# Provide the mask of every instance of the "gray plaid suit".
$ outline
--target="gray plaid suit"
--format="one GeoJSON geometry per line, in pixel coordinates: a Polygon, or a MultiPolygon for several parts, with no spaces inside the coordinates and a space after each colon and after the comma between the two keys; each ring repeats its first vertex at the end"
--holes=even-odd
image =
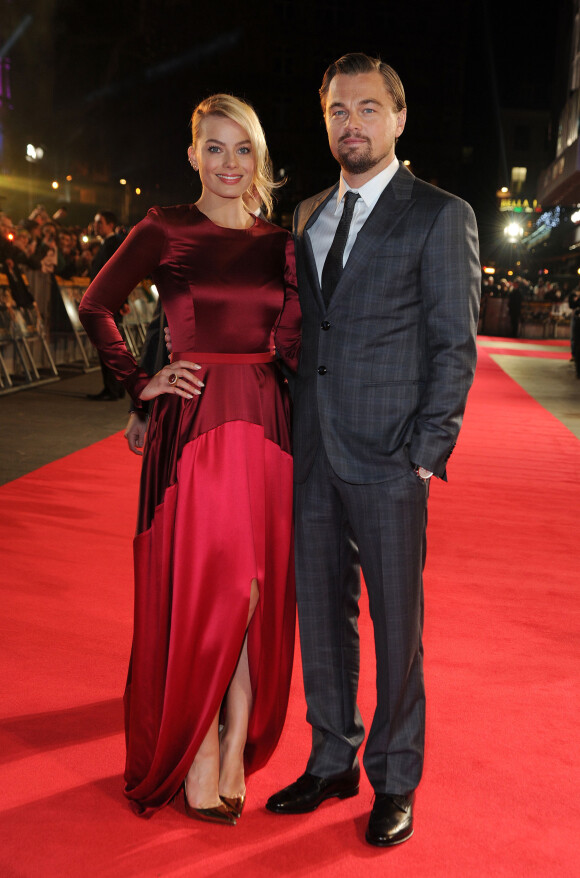
{"type": "Polygon", "coordinates": [[[297,592],[305,688],[313,739],[307,771],[326,778],[351,767],[365,734],[356,702],[359,661],[357,621],[361,565],[368,588],[377,662],[377,706],[364,755],[364,767],[376,792],[397,794],[412,791],[421,778],[424,742],[424,695],[422,659],[423,590],[428,484],[416,475],[411,464],[420,465],[445,479],[446,463],[454,447],[475,368],[480,275],[476,222],[471,208],[461,200],[417,179],[401,165],[359,233],[329,306],[325,309],[307,228],[311,227],[336,187],[298,205],[294,222],[299,290],[303,317],[303,348],[294,395],[294,461],[296,488],[296,536],[297,592]]]}

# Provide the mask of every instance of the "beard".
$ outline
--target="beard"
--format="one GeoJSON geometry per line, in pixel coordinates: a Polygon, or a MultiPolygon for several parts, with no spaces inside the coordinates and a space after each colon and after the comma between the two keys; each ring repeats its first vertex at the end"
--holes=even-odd
{"type": "Polygon", "coordinates": [[[368,143],[362,148],[345,147],[339,143],[338,150],[338,160],[342,169],[353,175],[359,175],[367,172],[383,161],[387,154],[373,155],[370,142],[366,142],[368,143]]]}

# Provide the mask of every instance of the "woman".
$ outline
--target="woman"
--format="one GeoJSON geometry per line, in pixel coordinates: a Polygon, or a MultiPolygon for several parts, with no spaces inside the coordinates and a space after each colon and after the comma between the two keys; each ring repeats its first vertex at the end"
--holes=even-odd
{"type": "Polygon", "coordinates": [[[81,320],[93,342],[139,406],[154,398],[143,463],[139,516],[135,546],[135,618],[133,647],[125,697],[126,793],[137,813],[149,813],[167,803],[184,784],[186,812],[194,817],[233,825],[241,814],[245,795],[245,776],[265,764],[277,743],[285,717],[293,656],[295,610],[292,551],[292,469],[289,440],[289,402],[283,375],[274,361],[274,350],[292,370],[297,366],[300,320],[291,237],[287,232],[253,215],[248,206],[259,199],[270,214],[274,184],[264,134],[252,107],[226,94],[205,99],[193,113],[189,161],[201,177],[202,193],[195,205],[151,209],[91,284],[80,305],[81,320]],[[126,350],[111,316],[145,275],[153,275],[167,317],[174,352],[171,363],[150,379],[126,350]]]}

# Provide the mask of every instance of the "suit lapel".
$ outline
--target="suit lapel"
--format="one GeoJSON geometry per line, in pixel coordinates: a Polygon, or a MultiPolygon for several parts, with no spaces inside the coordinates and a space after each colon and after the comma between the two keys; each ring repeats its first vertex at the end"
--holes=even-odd
{"type": "Polygon", "coordinates": [[[296,235],[303,241],[306,267],[311,288],[320,310],[326,310],[322,295],[319,278],[310,237],[307,232],[314,224],[326,204],[337,193],[338,184],[328,190],[324,191],[314,198],[311,204],[304,205],[305,210],[301,211],[298,224],[296,228],[296,235]]]}
{"type": "Polygon", "coordinates": [[[414,176],[402,165],[392,180],[384,190],[368,218],[359,232],[346,264],[342,275],[333,295],[332,300],[357,277],[370,258],[390,235],[404,215],[414,202],[412,195],[414,176]]]}

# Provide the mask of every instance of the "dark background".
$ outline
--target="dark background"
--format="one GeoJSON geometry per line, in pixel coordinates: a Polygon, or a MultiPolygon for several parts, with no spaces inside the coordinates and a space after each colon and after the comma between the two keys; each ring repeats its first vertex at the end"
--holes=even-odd
{"type": "MultiPolygon", "coordinates": [[[[327,186],[337,178],[337,168],[329,153],[317,93],[325,66],[349,50],[380,56],[399,72],[407,93],[408,123],[397,150],[399,159],[409,159],[414,174],[465,197],[475,206],[484,244],[486,229],[495,222],[497,188],[505,184],[498,107],[550,109],[554,125],[545,135],[552,139],[566,91],[566,77],[558,71],[558,61],[567,60],[570,0],[534,12],[529,4],[491,0],[451,0],[447,2],[307,2],[288,0],[261,2],[178,2],[174,0],[104,0],[98,5],[77,0],[0,0],[0,43],[30,15],[30,21],[10,51],[12,96],[9,108],[4,99],[1,118],[4,130],[3,173],[73,178],[73,184],[98,194],[94,200],[116,199],[120,176],[143,191],[127,205],[133,222],[152,204],[190,201],[196,197],[196,182],[186,161],[191,111],[200,99],[216,91],[228,91],[251,101],[262,119],[276,171],[285,172],[289,182],[279,195],[278,218],[285,223],[298,200],[327,186]],[[44,167],[22,165],[27,141],[45,146],[44,167]]],[[[91,218],[91,207],[73,203],[70,217],[78,223],[91,218]]],[[[5,209],[10,213],[10,195],[0,187],[5,209]]]]}

